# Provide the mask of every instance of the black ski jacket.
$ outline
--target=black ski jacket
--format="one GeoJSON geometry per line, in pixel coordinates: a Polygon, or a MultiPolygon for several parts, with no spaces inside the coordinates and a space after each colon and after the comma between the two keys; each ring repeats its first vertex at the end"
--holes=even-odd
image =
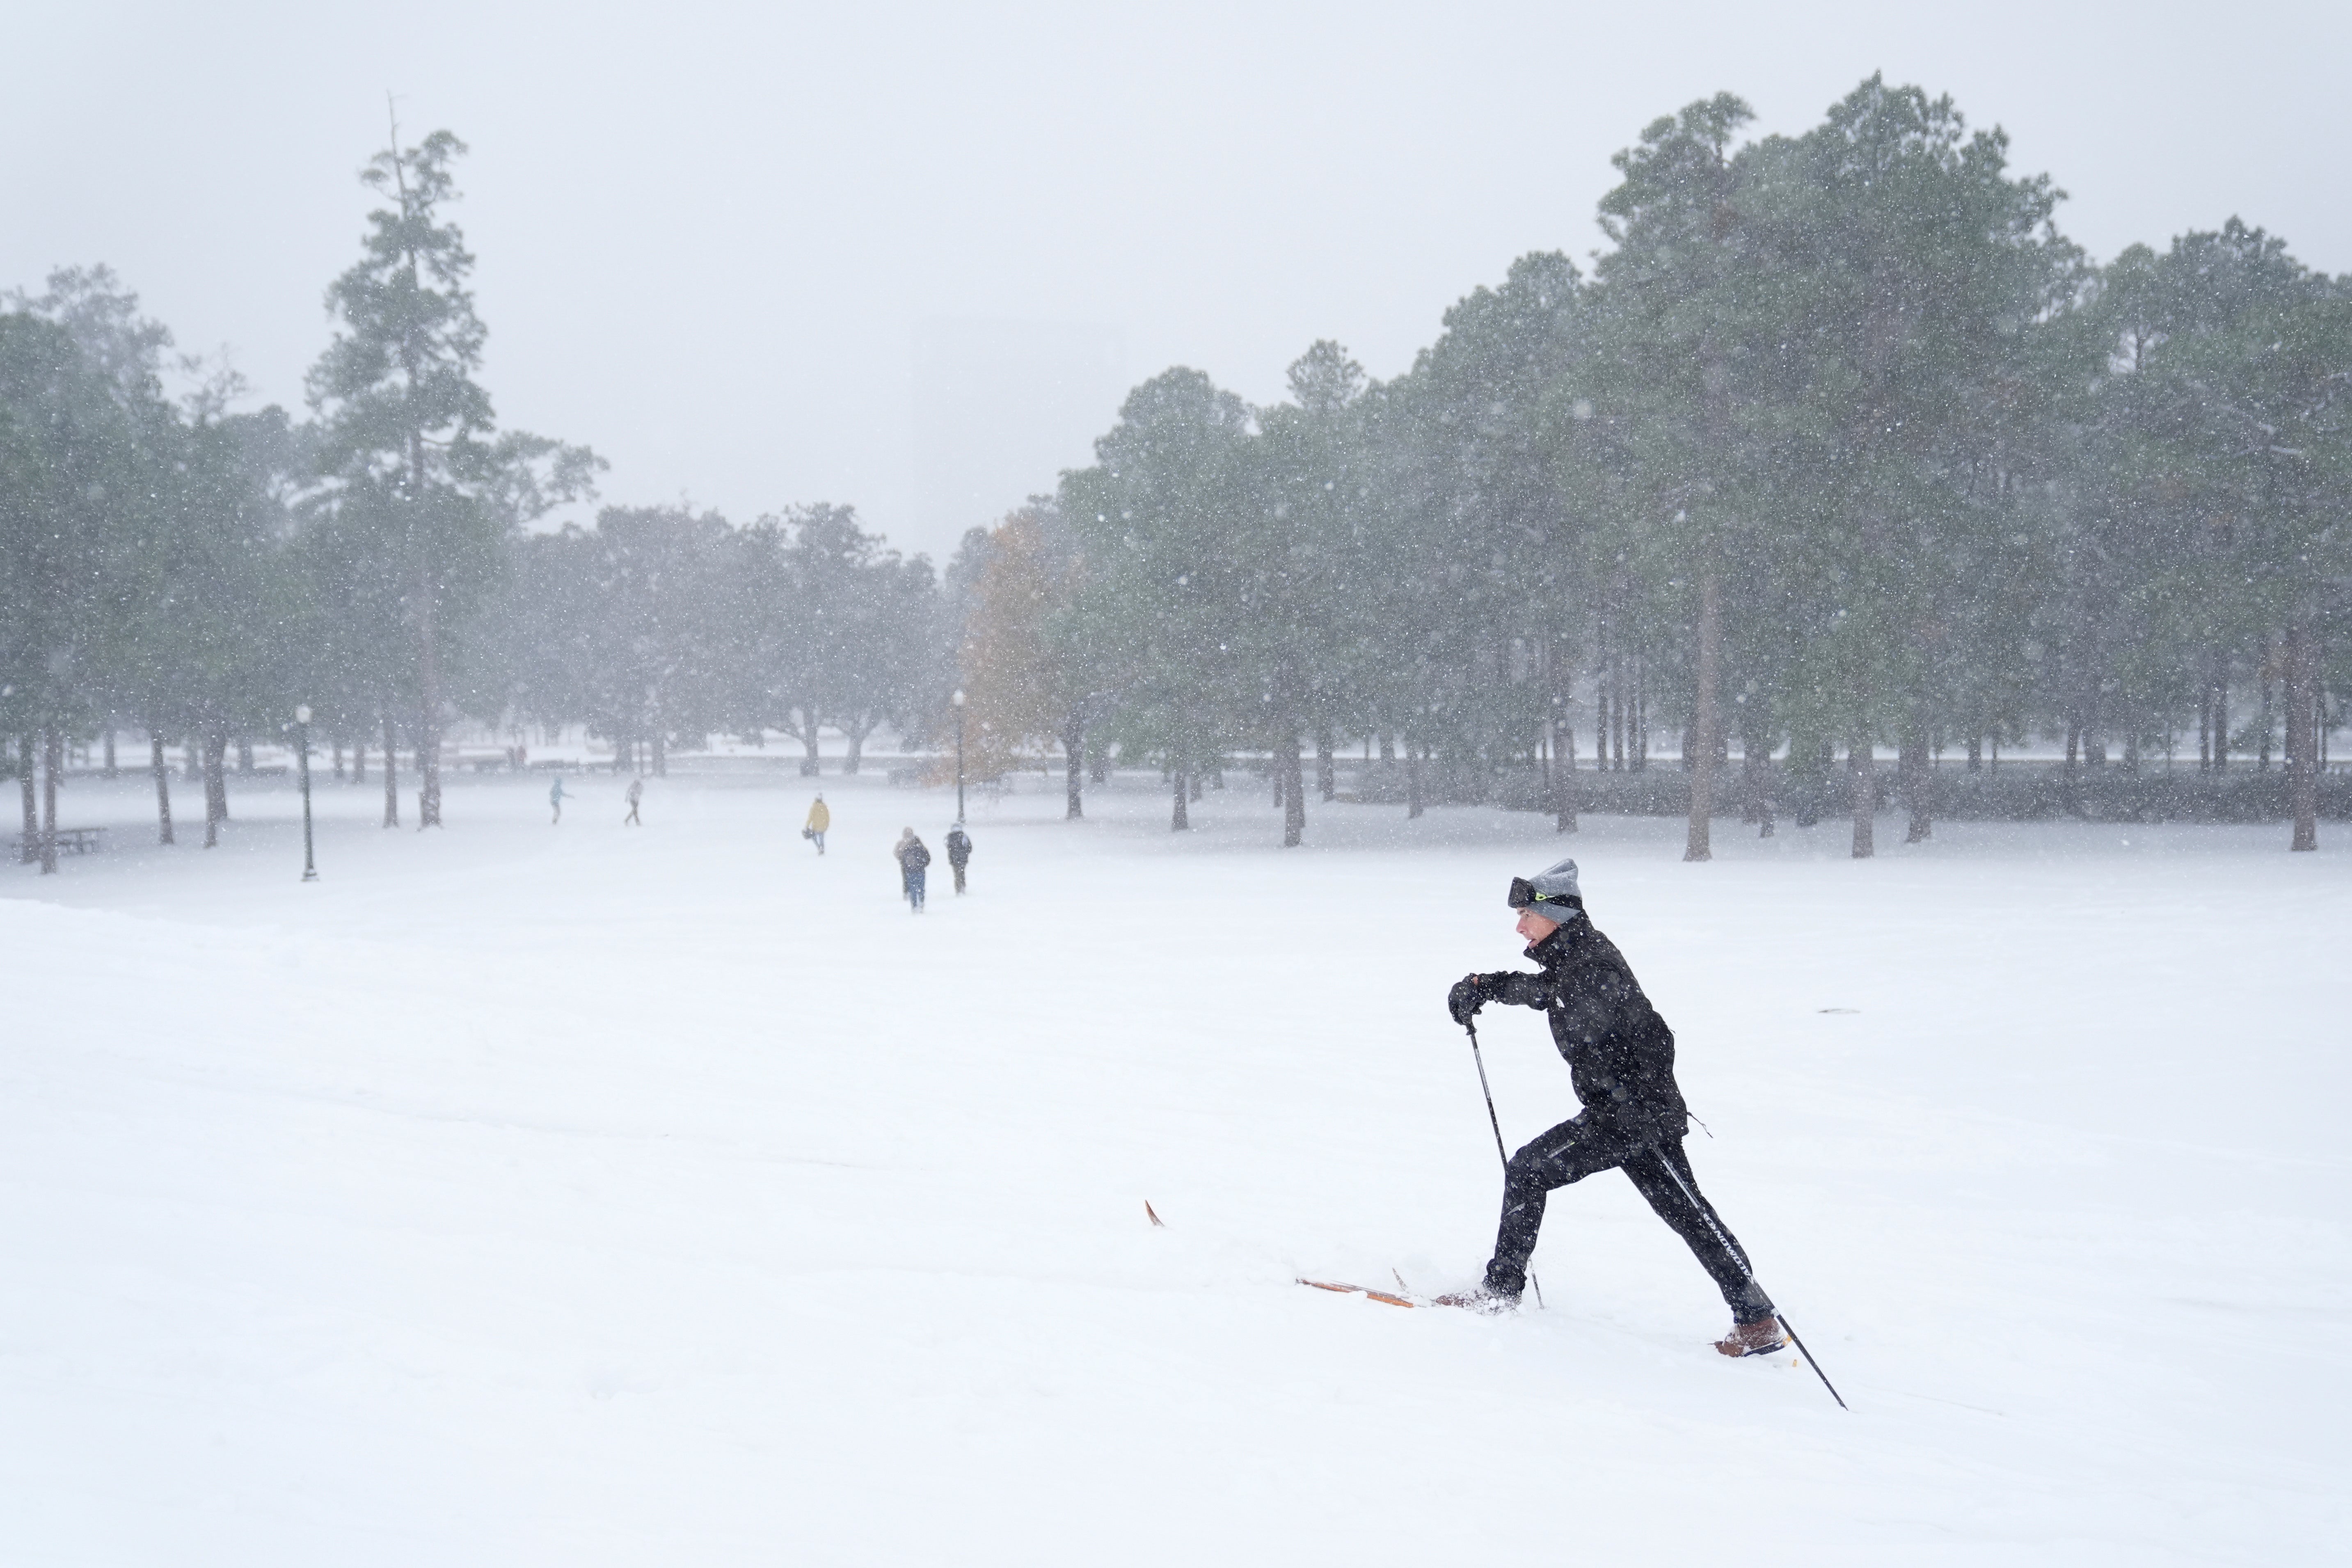
{"type": "Polygon", "coordinates": [[[1674,1076],[1674,1036],[1640,987],[1617,947],[1580,914],[1528,950],[1528,956],[1542,965],[1541,973],[1499,972],[1477,976],[1481,994],[1490,1001],[1546,1009],[1556,1046],[1570,1067],[1573,1089],[1593,1120],[1667,1140],[1679,1140],[1685,1131],[1686,1109],[1674,1076]]]}

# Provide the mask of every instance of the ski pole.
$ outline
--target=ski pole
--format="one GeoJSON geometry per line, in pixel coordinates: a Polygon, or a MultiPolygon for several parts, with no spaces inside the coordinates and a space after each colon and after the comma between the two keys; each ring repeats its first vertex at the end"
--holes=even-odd
{"type": "MultiPolygon", "coordinates": [[[[1501,1133],[1477,1040],[1474,1020],[1465,1019],[1465,1026],[1469,1037],[1493,1131],[1507,1188],[1509,1174],[1508,1157],[1501,1133]]],[[[1539,1284],[1530,1271],[1528,1278],[1537,1295],[1539,1308],[1544,1305],[1539,1284]]]]}
{"type": "MultiPolygon", "coordinates": [[[[1761,1288],[1743,1250],[1727,1235],[1709,1205],[1698,1197],[1684,1181],[1673,1163],[1654,1142],[1649,1150],[1725,1249],[1738,1262],[1749,1282],[1761,1288]]],[[[1849,1408],[1785,1316],[1775,1307],[1773,1316],[1842,1409],[1849,1408]]]]}
{"type": "Polygon", "coordinates": [[[1508,1155],[1504,1143],[1479,1047],[1474,1021],[1465,1020],[1465,1024],[1480,1079],[1500,1161],[1507,1180],[1508,1173],[1508,1155]]]}

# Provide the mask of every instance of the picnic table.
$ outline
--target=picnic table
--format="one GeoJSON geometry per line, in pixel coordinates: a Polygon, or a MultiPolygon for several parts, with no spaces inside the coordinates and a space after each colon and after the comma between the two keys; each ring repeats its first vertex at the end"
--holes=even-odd
{"type": "MultiPolygon", "coordinates": [[[[103,827],[61,827],[54,831],[57,849],[61,853],[82,855],[97,852],[102,847],[101,837],[107,830],[103,827]]],[[[37,833],[29,835],[18,835],[12,842],[12,847],[21,857],[39,854],[46,834],[37,833]]]]}

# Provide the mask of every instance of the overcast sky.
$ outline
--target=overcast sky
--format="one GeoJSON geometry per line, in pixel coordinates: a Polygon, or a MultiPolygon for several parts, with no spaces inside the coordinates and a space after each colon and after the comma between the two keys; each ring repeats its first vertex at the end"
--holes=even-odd
{"type": "Polygon", "coordinates": [[[425,4],[9,5],[0,25],[9,85],[0,98],[0,287],[34,286],[53,264],[108,262],[189,350],[229,349],[260,400],[299,405],[302,373],[327,341],[323,285],[354,258],[369,196],[353,176],[384,138],[387,89],[411,135],[446,126],[472,146],[458,173],[501,423],[590,444],[611,461],[605,500],[716,506],[739,521],[798,501],[851,502],[901,546],[937,552],[1087,457],[1127,385],[1174,363],[1197,366],[1255,401],[1279,396],[1285,366],[1315,338],[1339,338],[1379,377],[1405,370],[1450,303],[1535,247],[1588,254],[1611,157],[1654,117],[1722,89],[1748,98],[1764,132],[1801,132],[1871,70],[1954,96],[1972,124],[2009,130],[2015,168],[2057,177],[2063,226],[2097,257],[2238,215],[2283,235],[2308,265],[2352,272],[2343,74],[2352,60],[2352,4],[1979,4],[1926,11],[1871,4],[1490,5],[877,5],[425,4]]]}

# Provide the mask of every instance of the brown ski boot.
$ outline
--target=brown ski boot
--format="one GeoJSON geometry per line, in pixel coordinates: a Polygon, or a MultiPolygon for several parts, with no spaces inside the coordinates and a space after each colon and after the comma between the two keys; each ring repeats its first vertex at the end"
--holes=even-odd
{"type": "Polygon", "coordinates": [[[1786,1347],[1789,1342],[1775,1316],[1768,1316],[1749,1322],[1738,1324],[1728,1335],[1715,1343],[1714,1348],[1726,1356],[1738,1357],[1769,1354],[1786,1347]]]}

